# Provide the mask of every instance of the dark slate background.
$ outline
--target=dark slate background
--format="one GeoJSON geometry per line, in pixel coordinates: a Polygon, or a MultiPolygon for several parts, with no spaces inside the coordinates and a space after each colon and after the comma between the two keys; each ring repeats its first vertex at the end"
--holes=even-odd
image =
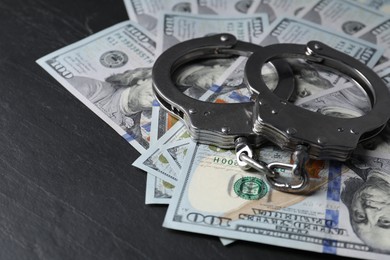
{"type": "Polygon", "coordinates": [[[36,64],[36,59],[128,18],[122,0],[81,0],[77,1],[51,0],[0,0],[0,7],[0,259],[186,259],[338,259],[339,257],[246,242],[237,242],[227,247],[222,246],[218,238],[169,230],[161,227],[166,206],[145,206],[144,201],[146,174],[130,165],[139,155],[130,145],[36,64]]]}

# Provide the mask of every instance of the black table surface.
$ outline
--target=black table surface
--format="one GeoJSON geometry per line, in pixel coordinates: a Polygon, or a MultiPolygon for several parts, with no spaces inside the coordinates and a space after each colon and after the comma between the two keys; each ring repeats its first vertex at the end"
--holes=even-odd
{"type": "Polygon", "coordinates": [[[218,238],[164,229],[162,223],[167,207],[160,205],[145,205],[146,173],[130,165],[139,156],[138,152],[34,62],[39,58],[112,25],[128,19],[123,0],[1,0],[0,5],[0,226],[0,259],[167,259],[171,258],[208,259],[336,259],[340,257],[254,243],[238,241],[226,247],[222,246],[218,238]]]}

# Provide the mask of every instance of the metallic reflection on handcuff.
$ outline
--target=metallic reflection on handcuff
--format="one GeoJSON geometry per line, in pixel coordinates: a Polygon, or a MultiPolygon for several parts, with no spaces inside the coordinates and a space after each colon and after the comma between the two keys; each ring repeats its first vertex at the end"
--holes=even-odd
{"type": "Polygon", "coordinates": [[[309,176],[305,168],[308,159],[346,161],[360,142],[376,135],[382,130],[389,118],[390,94],[384,82],[369,68],[355,59],[320,42],[312,41],[306,45],[290,44],[277,44],[264,47],[238,40],[231,34],[220,34],[212,36],[190,40],[176,45],[164,52],[157,60],[153,68],[153,87],[157,99],[163,108],[184,122],[192,138],[197,142],[214,145],[223,148],[235,148],[237,161],[240,167],[246,170],[252,168],[265,175],[270,185],[275,189],[286,192],[295,193],[305,193],[309,182],[309,176]],[[290,102],[296,88],[292,68],[286,59],[301,59],[325,68],[336,71],[361,87],[371,103],[371,110],[363,115],[354,115],[345,117],[327,116],[336,113],[330,107],[321,113],[313,112],[297,106],[290,102]],[[252,102],[243,103],[219,104],[199,101],[183,94],[175,85],[172,76],[183,65],[205,58],[228,58],[239,55],[248,57],[245,67],[245,79],[249,90],[252,95],[252,102]],[[292,150],[292,164],[276,162],[268,164],[256,159],[252,148],[258,147],[268,140],[282,149],[292,150]],[[278,76],[277,86],[271,91],[259,73],[267,62],[274,66],[278,76]],[[287,170],[291,173],[292,181],[280,181],[279,169],[287,170]]]}

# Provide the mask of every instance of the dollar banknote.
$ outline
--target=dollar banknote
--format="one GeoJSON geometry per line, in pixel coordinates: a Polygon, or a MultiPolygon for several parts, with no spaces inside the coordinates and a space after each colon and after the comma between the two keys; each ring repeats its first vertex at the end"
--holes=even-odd
{"type": "Polygon", "coordinates": [[[310,9],[305,11],[305,13],[299,16],[304,19],[323,26],[330,29],[330,28],[348,35],[353,35],[364,28],[376,24],[386,16],[382,13],[365,7],[365,6],[357,4],[353,2],[334,0],[322,0],[310,9]]]}
{"type": "MultiPolygon", "coordinates": [[[[312,161],[307,167],[311,178],[310,195],[300,195],[284,193],[271,189],[261,175],[251,172],[242,171],[238,166],[233,152],[228,150],[216,149],[206,145],[194,145],[193,152],[186,161],[186,166],[176,187],[164,221],[164,227],[191,232],[220,236],[226,238],[243,240],[345,256],[373,259],[385,259],[389,241],[386,228],[361,231],[355,226],[350,204],[354,196],[347,193],[346,186],[350,186],[350,181],[359,177],[355,172],[337,162],[312,161]],[[376,235],[375,242],[369,242],[376,235]],[[379,239],[380,245],[376,243],[379,239]]],[[[275,148],[263,148],[260,154],[262,160],[268,162],[277,160],[282,162],[290,159],[289,155],[275,148]]],[[[382,199],[375,202],[382,204],[382,199]]]]}
{"type": "Polygon", "coordinates": [[[314,40],[322,42],[339,51],[347,54],[353,57],[369,67],[373,67],[379,59],[383,53],[383,49],[371,43],[343,34],[338,33],[327,29],[327,28],[296,18],[290,17],[287,17],[276,20],[268,30],[264,32],[259,43],[264,46],[279,43],[290,43],[305,44],[310,41],[314,40]]]}
{"type": "Polygon", "coordinates": [[[352,0],[355,2],[376,10],[381,11],[385,13],[390,14],[390,1],[388,0],[352,0]]]}
{"type": "Polygon", "coordinates": [[[277,19],[286,16],[298,16],[305,12],[303,10],[309,9],[320,1],[318,0],[309,1],[305,0],[278,0],[274,1],[266,0],[260,0],[260,1],[253,3],[247,13],[266,13],[268,16],[270,24],[277,19]]]}
{"type": "Polygon", "coordinates": [[[383,48],[384,50],[383,57],[380,61],[380,63],[386,62],[386,61],[390,60],[390,18],[387,16],[378,23],[371,26],[368,26],[364,28],[356,34],[356,37],[360,37],[359,38],[367,41],[377,45],[383,48]]]}
{"type": "MultiPolygon", "coordinates": [[[[151,135],[151,111],[150,103],[153,98],[151,90],[151,67],[154,60],[154,54],[156,45],[154,38],[133,22],[124,22],[46,56],[36,61],[73,94],[136,148],[141,153],[148,148],[151,135]],[[137,103],[141,110],[137,111],[137,103]],[[134,91],[134,98],[130,97],[134,91]]],[[[167,203],[172,193],[173,186],[157,178],[147,177],[146,203],[167,203]]]]}
{"type": "Polygon", "coordinates": [[[268,26],[268,17],[264,14],[260,14],[240,16],[225,16],[199,15],[176,13],[162,13],[159,19],[157,36],[159,40],[157,47],[157,53],[159,54],[176,44],[186,40],[221,33],[229,33],[235,35],[237,39],[249,42],[257,42],[264,29],[268,26]]]}
{"type": "Polygon", "coordinates": [[[45,56],[37,60],[38,64],[51,75],[69,91],[131,144],[141,152],[149,147],[152,103],[154,99],[151,82],[151,68],[153,64],[156,45],[154,37],[137,24],[131,21],[127,21],[118,24],[45,56]]]}
{"type": "Polygon", "coordinates": [[[191,13],[198,13],[197,8],[197,4],[196,0],[146,0],[124,0],[124,2],[129,18],[145,28],[146,29],[154,34],[157,33],[156,29],[158,21],[158,14],[162,11],[186,12],[191,13]]]}

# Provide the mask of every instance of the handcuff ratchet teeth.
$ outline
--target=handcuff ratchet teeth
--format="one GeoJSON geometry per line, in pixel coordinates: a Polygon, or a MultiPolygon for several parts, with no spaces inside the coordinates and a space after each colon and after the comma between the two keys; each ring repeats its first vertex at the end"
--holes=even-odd
{"type": "Polygon", "coordinates": [[[307,45],[291,44],[277,44],[264,47],[240,41],[230,34],[221,34],[212,36],[190,40],[176,45],[167,50],[156,60],[152,73],[155,94],[162,107],[184,121],[193,139],[198,142],[217,146],[223,148],[235,148],[237,161],[240,167],[244,169],[254,168],[265,175],[270,185],[275,189],[286,192],[295,193],[307,192],[309,177],[305,167],[308,158],[344,161],[348,159],[358,143],[379,133],[389,119],[390,94],[384,82],[368,67],[351,57],[333,49],[321,42],[311,41],[307,45]],[[288,101],[294,91],[294,79],[291,67],[283,60],[287,58],[300,58],[342,73],[360,85],[369,97],[372,107],[370,111],[362,116],[354,118],[339,118],[327,116],[298,107],[288,101]],[[219,104],[204,102],[189,97],[179,91],[172,80],[172,74],[181,66],[196,59],[228,57],[232,55],[239,55],[249,57],[245,66],[245,78],[250,92],[256,97],[254,102],[231,104],[219,104]],[[269,164],[255,159],[252,148],[261,145],[266,139],[282,148],[292,151],[293,164],[286,164],[277,162],[269,164]],[[278,84],[274,92],[269,89],[261,76],[261,69],[266,62],[272,62],[279,76],[278,84]],[[291,173],[292,181],[280,181],[277,169],[287,169],[291,173]]]}

